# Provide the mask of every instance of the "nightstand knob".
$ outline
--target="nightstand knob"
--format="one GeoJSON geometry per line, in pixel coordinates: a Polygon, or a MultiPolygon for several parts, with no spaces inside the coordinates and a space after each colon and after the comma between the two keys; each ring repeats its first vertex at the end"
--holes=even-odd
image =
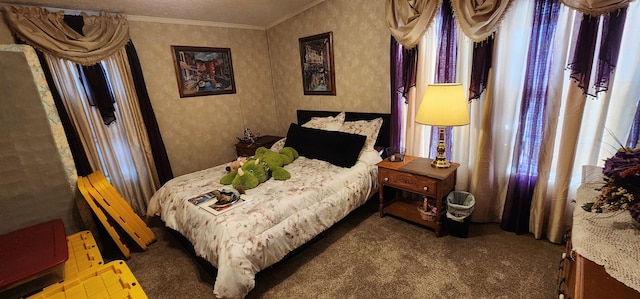
{"type": "Polygon", "coordinates": [[[385,182],[388,182],[389,180],[388,176],[387,178],[386,176],[384,179],[385,182]]]}
{"type": "Polygon", "coordinates": [[[428,191],[428,186],[424,186],[423,189],[424,191],[428,191]]]}

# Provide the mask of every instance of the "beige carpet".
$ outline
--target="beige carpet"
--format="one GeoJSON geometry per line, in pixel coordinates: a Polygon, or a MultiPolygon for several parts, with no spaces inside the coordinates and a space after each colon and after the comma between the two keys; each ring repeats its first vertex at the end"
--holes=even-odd
{"type": "MultiPolygon", "coordinates": [[[[371,200],[326,232],[323,237],[312,242],[280,263],[259,273],[256,278],[256,286],[247,298],[557,298],[556,281],[560,257],[564,247],[541,240],[536,240],[530,235],[518,235],[500,230],[499,224],[470,224],[468,238],[460,238],[448,235],[436,239],[433,231],[389,216],[382,218],[376,213],[376,200],[371,200]]],[[[215,277],[214,270],[188,251],[174,234],[160,225],[151,225],[158,239],[146,252],[134,252],[127,263],[150,298],[213,298],[212,287],[215,277]]]]}

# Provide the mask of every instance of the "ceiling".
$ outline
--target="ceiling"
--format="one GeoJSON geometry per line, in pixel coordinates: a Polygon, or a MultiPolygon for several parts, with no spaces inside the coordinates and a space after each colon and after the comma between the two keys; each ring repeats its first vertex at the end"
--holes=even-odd
{"type": "Polygon", "coordinates": [[[303,11],[324,1],[325,0],[8,0],[0,1],[0,4],[39,6],[69,10],[75,10],[95,12],[102,11],[127,14],[130,19],[143,19],[162,18],[209,22],[260,28],[268,28],[281,22],[303,11]]]}

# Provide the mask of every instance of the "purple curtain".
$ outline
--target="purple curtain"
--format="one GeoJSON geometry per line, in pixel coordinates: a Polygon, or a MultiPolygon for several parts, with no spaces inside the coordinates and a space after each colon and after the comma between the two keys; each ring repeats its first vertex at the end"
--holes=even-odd
{"type": "Polygon", "coordinates": [[[584,15],[581,23],[576,44],[576,48],[572,60],[567,66],[571,71],[570,77],[577,81],[579,86],[585,94],[596,97],[597,93],[608,90],[610,78],[617,62],[622,35],[626,18],[626,7],[599,17],[584,15]],[[595,82],[593,82],[593,91],[591,88],[591,77],[593,61],[595,57],[599,23],[601,17],[603,24],[601,42],[599,51],[595,82]]]}
{"type": "Polygon", "coordinates": [[[589,81],[591,74],[591,67],[595,53],[595,46],[597,37],[598,19],[599,18],[587,15],[583,15],[576,43],[576,47],[572,61],[568,66],[571,71],[570,77],[578,82],[578,86],[586,93],[589,87],[589,81]]]}
{"type": "Polygon", "coordinates": [[[501,224],[502,229],[520,234],[529,232],[530,207],[534,189],[538,175],[538,158],[542,138],[544,114],[546,104],[548,80],[552,61],[552,46],[548,42],[553,40],[557,23],[559,9],[560,5],[557,0],[536,0],[529,50],[527,59],[526,74],[520,114],[520,119],[515,146],[508,188],[501,224]]]}
{"type": "Polygon", "coordinates": [[[390,129],[391,133],[389,146],[394,148],[399,147],[401,143],[402,121],[403,94],[401,91],[403,85],[402,78],[402,45],[397,42],[393,36],[391,36],[391,42],[390,49],[391,57],[390,61],[391,79],[391,120],[390,129]]]}
{"type": "Polygon", "coordinates": [[[492,65],[492,56],[493,52],[494,36],[490,35],[486,40],[478,43],[474,43],[471,77],[470,81],[469,94],[469,100],[478,99],[486,88],[488,79],[489,71],[492,65]]]}
{"type": "Polygon", "coordinates": [[[635,114],[633,123],[629,133],[626,146],[631,148],[635,148],[638,143],[640,139],[640,98],[639,100],[636,108],[636,112],[635,114]]]}
{"type": "Polygon", "coordinates": [[[402,133],[402,112],[405,102],[406,96],[410,88],[415,86],[416,82],[418,46],[410,49],[404,49],[402,45],[397,42],[393,36],[391,38],[391,59],[390,63],[391,77],[391,127],[390,146],[395,147],[400,147],[402,140],[401,131],[402,133]]]}
{"type": "Polygon", "coordinates": [[[618,10],[607,15],[603,16],[603,34],[600,47],[600,51],[598,63],[598,68],[596,74],[595,91],[596,93],[608,90],[611,76],[617,63],[622,36],[624,29],[624,24],[626,20],[627,10],[626,7],[618,10]]]}
{"type": "MultiPolygon", "coordinates": [[[[436,64],[436,70],[435,83],[454,83],[456,79],[457,57],[457,28],[452,9],[449,1],[445,0],[442,5],[436,17],[436,21],[440,20],[441,29],[441,33],[439,41],[438,56],[436,64]]],[[[439,128],[433,125],[431,133],[431,141],[429,155],[430,158],[435,158],[437,154],[437,147],[439,140],[439,128]]],[[[445,127],[445,142],[446,150],[445,155],[448,159],[452,154],[452,127],[445,127]]]]}

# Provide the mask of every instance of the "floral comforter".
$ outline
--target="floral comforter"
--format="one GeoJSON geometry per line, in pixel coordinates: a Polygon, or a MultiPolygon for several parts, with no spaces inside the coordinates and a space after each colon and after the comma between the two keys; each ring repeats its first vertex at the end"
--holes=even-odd
{"type": "Polygon", "coordinates": [[[179,232],[193,244],[196,254],[206,259],[218,270],[214,288],[214,296],[226,298],[243,298],[255,286],[255,273],[277,262],[294,249],[308,241],[340,220],[353,210],[361,205],[377,191],[377,166],[359,160],[352,168],[342,168],[323,161],[301,157],[285,167],[293,176],[287,181],[268,180],[241,196],[249,202],[216,216],[189,203],[188,199],[216,189],[229,188],[218,183],[220,177],[226,173],[225,164],[178,177],[168,182],[155,193],[149,202],[148,215],[160,215],[166,226],[179,232]]]}

